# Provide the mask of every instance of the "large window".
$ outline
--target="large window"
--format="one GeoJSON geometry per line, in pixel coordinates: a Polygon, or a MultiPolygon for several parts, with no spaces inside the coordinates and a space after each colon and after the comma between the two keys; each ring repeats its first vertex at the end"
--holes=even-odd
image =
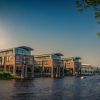
{"type": "Polygon", "coordinates": [[[52,55],[52,58],[55,59],[61,59],[61,57],[56,55],[52,55]]]}
{"type": "Polygon", "coordinates": [[[21,62],[20,57],[21,56],[16,56],[16,63],[20,63],[21,62]]]}
{"type": "Polygon", "coordinates": [[[6,55],[13,54],[13,50],[7,50],[9,51],[5,51],[5,53],[6,55]]]}
{"type": "Polygon", "coordinates": [[[20,48],[16,48],[15,50],[15,54],[18,54],[29,55],[31,54],[31,51],[24,49],[20,48]]]}

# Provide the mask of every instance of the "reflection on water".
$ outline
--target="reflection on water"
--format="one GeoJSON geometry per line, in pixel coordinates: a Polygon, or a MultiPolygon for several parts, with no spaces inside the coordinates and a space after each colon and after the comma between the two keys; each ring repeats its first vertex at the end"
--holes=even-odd
{"type": "Polygon", "coordinates": [[[0,80],[0,100],[100,100],[100,76],[91,76],[81,80],[83,79],[72,77],[66,77],[62,79],[42,78],[36,78],[33,80],[0,80]]]}

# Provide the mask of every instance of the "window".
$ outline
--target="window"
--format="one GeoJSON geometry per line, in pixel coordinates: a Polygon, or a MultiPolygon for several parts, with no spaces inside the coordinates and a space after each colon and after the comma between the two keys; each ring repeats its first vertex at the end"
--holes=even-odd
{"type": "Polygon", "coordinates": [[[16,71],[17,75],[19,73],[21,73],[21,67],[16,67],[16,71]]]}
{"type": "Polygon", "coordinates": [[[4,62],[9,62],[9,56],[5,56],[4,58],[4,62]]]}
{"type": "Polygon", "coordinates": [[[13,66],[10,66],[10,72],[13,73],[13,66]]]}
{"type": "Polygon", "coordinates": [[[29,58],[29,63],[32,64],[33,64],[33,58],[29,58]]]}
{"type": "Polygon", "coordinates": [[[9,62],[9,56],[7,56],[7,62],[9,62]]]}
{"type": "Polygon", "coordinates": [[[9,50],[4,52],[6,53],[4,54],[8,55],[13,53],[13,50],[9,50]]]}
{"type": "Polygon", "coordinates": [[[56,55],[52,55],[52,58],[55,59],[61,59],[61,57],[56,55]]]}
{"type": "Polygon", "coordinates": [[[15,50],[15,54],[19,54],[26,55],[30,55],[32,53],[28,50],[27,50],[20,48],[16,48],[15,50]]]}
{"type": "Polygon", "coordinates": [[[16,63],[20,63],[20,56],[16,56],[16,63]]]}

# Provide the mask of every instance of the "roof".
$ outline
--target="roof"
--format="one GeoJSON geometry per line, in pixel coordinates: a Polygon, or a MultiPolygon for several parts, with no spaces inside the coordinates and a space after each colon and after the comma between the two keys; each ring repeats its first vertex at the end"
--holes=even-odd
{"type": "Polygon", "coordinates": [[[81,59],[81,57],[70,57],[68,58],[63,58],[63,60],[67,60],[76,59],[81,59]]]}
{"type": "Polygon", "coordinates": [[[6,49],[0,50],[0,52],[5,52],[6,51],[13,50],[13,48],[8,48],[10,49],[6,49]]]}
{"type": "Polygon", "coordinates": [[[83,64],[83,63],[80,65],[85,66],[92,66],[89,64],[83,64]]]}
{"type": "Polygon", "coordinates": [[[63,54],[59,53],[53,53],[49,54],[44,54],[38,55],[34,55],[34,57],[44,57],[52,55],[63,56],[63,54]]]}
{"type": "Polygon", "coordinates": [[[62,56],[64,55],[60,53],[53,53],[53,55],[62,56]]]}
{"type": "Polygon", "coordinates": [[[33,50],[35,50],[31,48],[26,46],[21,46],[17,47],[11,48],[0,50],[0,52],[5,52],[6,51],[13,50],[15,48],[21,48],[32,51],[33,50]]]}
{"type": "Polygon", "coordinates": [[[24,46],[20,46],[16,48],[20,48],[32,51],[33,50],[35,50],[30,47],[24,46]]]}

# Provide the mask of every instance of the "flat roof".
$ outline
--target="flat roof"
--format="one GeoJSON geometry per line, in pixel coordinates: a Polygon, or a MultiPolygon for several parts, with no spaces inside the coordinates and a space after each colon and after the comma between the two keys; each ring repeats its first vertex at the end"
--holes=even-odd
{"type": "Polygon", "coordinates": [[[38,55],[34,55],[34,57],[47,57],[51,55],[63,56],[63,54],[59,53],[53,53],[49,54],[44,54],[38,55]]]}
{"type": "Polygon", "coordinates": [[[13,50],[15,48],[21,48],[32,51],[33,50],[35,50],[30,47],[24,46],[20,46],[18,47],[11,48],[0,50],[0,52],[5,52],[6,51],[13,50]]]}
{"type": "Polygon", "coordinates": [[[13,48],[8,48],[10,49],[6,49],[0,50],[0,52],[5,52],[6,51],[13,50],[13,48]]]}
{"type": "Polygon", "coordinates": [[[61,60],[66,60],[77,59],[81,59],[81,57],[70,57],[68,58],[64,58],[61,60]]]}

